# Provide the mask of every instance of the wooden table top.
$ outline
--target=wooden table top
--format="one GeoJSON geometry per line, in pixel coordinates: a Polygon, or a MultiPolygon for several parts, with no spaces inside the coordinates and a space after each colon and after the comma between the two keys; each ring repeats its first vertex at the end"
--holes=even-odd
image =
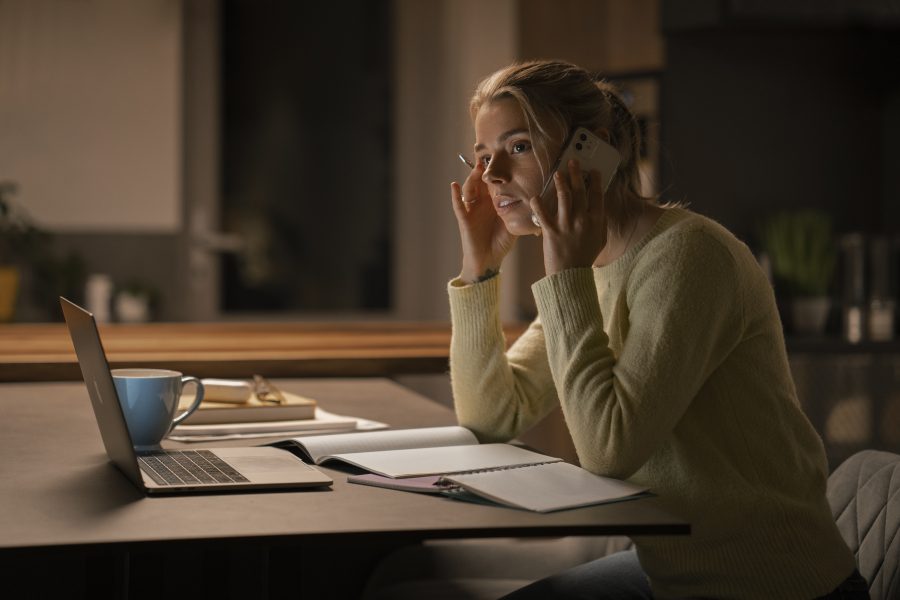
{"type": "MultiPolygon", "coordinates": [[[[447,370],[450,340],[450,324],[398,322],[360,323],[182,323],[106,324],[99,327],[111,368],[136,366],[173,369],[201,377],[249,377],[256,374],[272,377],[388,376],[400,374],[439,373],[447,370]]],[[[29,381],[80,380],[81,376],[72,344],[64,324],[0,324],[0,382],[29,381]]],[[[510,342],[524,331],[523,324],[507,327],[507,337],[510,342]]]]}
{"type": "MultiPolygon", "coordinates": [[[[5,550],[44,548],[74,548],[113,544],[177,543],[204,540],[222,541],[289,540],[314,547],[328,538],[345,542],[345,552],[374,539],[416,540],[431,538],[629,534],[682,535],[690,533],[690,524],[666,511],[657,497],[543,514],[347,483],[347,471],[322,467],[334,480],[332,488],[262,493],[201,494],[147,499],[107,458],[84,383],[68,382],[0,384],[0,490],[0,559],[5,550]]],[[[376,378],[276,379],[279,388],[314,398],[329,412],[382,421],[395,428],[428,427],[455,424],[453,411],[386,379],[376,378]]],[[[218,447],[264,443],[264,439],[222,441],[211,444],[218,447]]],[[[179,444],[166,440],[165,447],[209,447],[209,443],[179,444]]]]}
{"type": "MultiPolygon", "coordinates": [[[[335,481],[331,488],[259,493],[201,494],[148,499],[108,461],[86,389],[82,382],[0,383],[0,559],[4,588],[29,590],[29,597],[81,597],[102,598],[143,597],[147,590],[170,597],[248,597],[359,598],[374,567],[389,551],[427,539],[535,537],[579,535],[689,535],[690,525],[667,510],[661,498],[653,497],[544,514],[465,502],[433,495],[410,493],[348,483],[346,470],[321,466],[335,481]]],[[[386,379],[377,378],[275,379],[279,388],[314,398],[328,411],[383,421],[396,428],[441,426],[455,423],[453,411],[386,379]]],[[[263,439],[218,441],[216,446],[262,443],[263,439]]],[[[166,447],[184,446],[167,441],[166,447]]]]}

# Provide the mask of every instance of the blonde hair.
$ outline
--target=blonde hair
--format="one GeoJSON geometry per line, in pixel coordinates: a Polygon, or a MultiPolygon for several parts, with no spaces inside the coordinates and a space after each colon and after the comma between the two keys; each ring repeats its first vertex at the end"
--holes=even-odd
{"type": "Polygon", "coordinates": [[[622,154],[619,167],[606,192],[606,198],[610,211],[610,219],[616,227],[620,227],[640,211],[644,202],[649,201],[641,194],[641,181],[638,163],[641,144],[641,134],[637,120],[620,96],[614,86],[604,81],[595,81],[587,71],[570,63],[544,60],[515,63],[499,70],[487,77],[478,84],[469,106],[473,122],[481,107],[496,100],[510,98],[517,102],[524,114],[531,138],[541,166],[549,168],[556,156],[551,156],[550,142],[554,139],[561,140],[578,125],[599,134],[604,131],[608,132],[608,142],[622,154]]]}

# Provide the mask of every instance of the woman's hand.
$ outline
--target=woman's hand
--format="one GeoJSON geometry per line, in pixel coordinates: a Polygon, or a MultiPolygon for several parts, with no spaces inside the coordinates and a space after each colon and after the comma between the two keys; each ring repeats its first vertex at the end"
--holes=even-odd
{"type": "Polygon", "coordinates": [[[566,269],[592,266],[607,242],[608,224],[600,172],[591,170],[589,188],[585,189],[581,168],[577,160],[569,160],[567,178],[558,172],[554,173],[557,202],[556,211],[552,212],[551,201],[534,196],[529,203],[542,224],[543,250],[546,275],[550,275],[566,269]]]}
{"type": "Polygon", "coordinates": [[[460,278],[467,283],[474,283],[498,273],[503,259],[513,246],[516,237],[508,232],[505,225],[495,211],[490,193],[482,178],[485,166],[478,164],[471,172],[461,187],[457,182],[451,183],[451,201],[459,227],[463,256],[460,278]]]}

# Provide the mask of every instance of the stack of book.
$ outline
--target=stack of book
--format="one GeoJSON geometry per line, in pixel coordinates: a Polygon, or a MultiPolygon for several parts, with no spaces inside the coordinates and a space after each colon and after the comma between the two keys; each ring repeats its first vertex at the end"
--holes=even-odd
{"type": "MultiPolygon", "coordinates": [[[[254,382],[234,380],[204,379],[204,399],[196,410],[172,431],[169,437],[177,441],[201,441],[214,439],[286,435],[300,433],[330,433],[382,428],[384,424],[362,419],[332,414],[320,408],[314,399],[277,389],[258,376],[254,382]]],[[[180,400],[179,409],[184,411],[192,404],[194,397],[185,393],[180,400]]]]}

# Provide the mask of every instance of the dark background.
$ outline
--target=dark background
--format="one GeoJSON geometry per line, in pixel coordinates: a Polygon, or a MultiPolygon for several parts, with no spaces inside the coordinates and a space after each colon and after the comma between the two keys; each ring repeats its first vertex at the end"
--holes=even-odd
{"type": "Polygon", "coordinates": [[[391,161],[391,3],[383,0],[334,0],[326,3],[225,0],[222,13],[222,153],[223,230],[243,233],[252,245],[249,256],[225,255],[223,267],[223,308],[230,312],[271,310],[343,311],[389,309],[391,301],[391,187],[389,178],[391,161]]]}
{"type": "Polygon", "coordinates": [[[717,219],[751,243],[756,243],[756,230],[763,216],[780,210],[815,207],[831,212],[838,232],[900,233],[900,29],[882,13],[855,13],[848,2],[844,11],[834,12],[835,3],[793,2],[731,2],[693,18],[679,9],[683,3],[663,2],[663,27],[666,43],[666,60],[661,97],[662,181],[666,199],[687,201],[697,211],[717,219]]]}

